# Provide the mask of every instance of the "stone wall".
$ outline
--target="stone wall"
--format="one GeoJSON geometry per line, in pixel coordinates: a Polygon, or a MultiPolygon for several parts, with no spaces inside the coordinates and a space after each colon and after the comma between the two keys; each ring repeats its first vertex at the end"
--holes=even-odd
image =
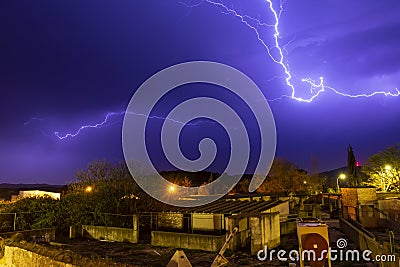
{"type": "Polygon", "coordinates": [[[342,201],[342,205],[344,206],[357,207],[357,188],[341,188],[342,201]]]}
{"type": "Polygon", "coordinates": [[[168,247],[188,249],[201,250],[213,252],[219,251],[225,242],[226,240],[226,235],[220,236],[206,235],[196,234],[176,233],[170,232],[152,231],[151,236],[151,245],[153,246],[168,247]]]}
{"type": "Polygon", "coordinates": [[[341,188],[342,200],[342,202],[343,206],[347,206],[356,207],[361,204],[361,205],[368,204],[377,200],[376,189],[377,188],[341,188]]]}
{"type": "Polygon", "coordinates": [[[67,263],[61,262],[39,254],[32,252],[22,248],[11,246],[6,245],[4,249],[5,249],[4,253],[4,257],[0,259],[0,266],[9,267],[41,267],[45,266],[60,267],[68,267],[77,266],[67,263]]]}
{"type": "Polygon", "coordinates": [[[101,259],[87,258],[68,249],[64,249],[60,247],[51,247],[47,245],[45,246],[38,244],[26,242],[11,242],[7,241],[2,245],[3,255],[0,259],[0,267],[48,267],[46,266],[58,267],[93,266],[100,267],[126,267],[126,264],[114,262],[109,259],[101,259]]]}

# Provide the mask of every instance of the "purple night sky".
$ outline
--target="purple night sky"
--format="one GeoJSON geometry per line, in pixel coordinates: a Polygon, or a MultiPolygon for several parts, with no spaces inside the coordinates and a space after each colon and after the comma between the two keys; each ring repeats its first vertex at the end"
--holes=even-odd
{"type": "MultiPolygon", "coordinates": [[[[239,0],[218,2],[185,0],[108,1],[90,0],[57,1],[49,0],[25,1],[16,0],[0,2],[0,86],[1,90],[0,183],[41,183],[62,184],[73,179],[76,172],[94,159],[122,160],[121,131],[123,115],[109,116],[105,127],[83,129],[77,136],[60,140],[53,132],[61,134],[75,133],[82,125],[101,123],[108,112],[123,112],[136,89],[150,76],[166,67],[191,60],[210,60],[230,65],[245,73],[257,83],[267,99],[272,100],[292,93],[285,80],[287,76],[281,65],[272,60],[260,39],[271,48],[270,53],[275,59],[279,57],[279,49],[274,47],[274,28],[263,24],[274,24],[274,17],[266,0],[239,0]]],[[[318,159],[320,172],[346,165],[348,143],[353,146],[357,160],[363,163],[373,154],[400,141],[400,96],[394,96],[400,86],[400,4],[398,0],[376,1],[312,0],[306,1],[286,0],[279,21],[279,44],[290,72],[297,98],[310,99],[318,90],[312,93],[301,79],[310,78],[318,82],[321,76],[327,88],[309,103],[286,97],[269,103],[274,115],[277,128],[277,155],[290,159],[306,170],[311,168],[313,158],[318,159]],[[369,95],[375,92],[390,92],[392,96],[378,95],[354,98],[347,95],[369,95]]],[[[197,157],[192,148],[211,131],[216,139],[226,140],[225,132],[212,124],[201,130],[187,129],[186,153],[191,157],[197,157]]],[[[191,96],[191,93],[212,94],[212,86],[193,85],[187,94],[169,95],[171,103],[191,96]]],[[[218,156],[211,169],[216,171],[226,163],[225,156],[218,156]]],[[[227,145],[220,145],[222,155],[229,154],[227,145]]],[[[279,1],[273,1],[275,10],[279,12],[279,1]]]]}

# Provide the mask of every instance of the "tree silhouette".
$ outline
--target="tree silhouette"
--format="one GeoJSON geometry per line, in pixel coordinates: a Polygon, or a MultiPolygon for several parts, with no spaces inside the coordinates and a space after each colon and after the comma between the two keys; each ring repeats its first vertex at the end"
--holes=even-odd
{"type": "Polygon", "coordinates": [[[348,167],[348,177],[349,181],[348,182],[349,185],[354,187],[361,186],[362,184],[361,178],[359,174],[357,169],[355,156],[353,150],[353,148],[349,144],[348,151],[347,165],[348,167]]]}

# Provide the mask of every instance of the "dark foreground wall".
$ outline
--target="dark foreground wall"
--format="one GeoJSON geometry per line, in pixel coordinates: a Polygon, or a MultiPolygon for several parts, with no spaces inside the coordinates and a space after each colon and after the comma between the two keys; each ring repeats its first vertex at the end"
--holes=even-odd
{"type": "Polygon", "coordinates": [[[197,234],[193,234],[181,233],[170,232],[152,231],[151,236],[151,244],[154,246],[169,247],[189,249],[201,250],[214,252],[219,251],[226,240],[226,235],[218,236],[197,234]]]}
{"type": "Polygon", "coordinates": [[[39,254],[27,250],[22,248],[11,246],[6,245],[4,249],[4,256],[0,260],[0,266],[9,267],[16,267],[14,266],[23,267],[41,267],[45,266],[62,267],[67,267],[78,266],[67,263],[61,262],[39,254]]]}
{"type": "MultiPolygon", "coordinates": [[[[381,244],[377,241],[375,239],[372,235],[367,232],[360,229],[344,219],[340,219],[340,228],[342,232],[346,234],[349,239],[356,244],[361,251],[368,250],[372,251],[371,259],[378,255],[388,255],[392,254],[389,249],[381,244]]],[[[396,262],[375,262],[378,266],[385,267],[396,267],[400,266],[400,254],[395,254],[396,258],[396,262]]]]}

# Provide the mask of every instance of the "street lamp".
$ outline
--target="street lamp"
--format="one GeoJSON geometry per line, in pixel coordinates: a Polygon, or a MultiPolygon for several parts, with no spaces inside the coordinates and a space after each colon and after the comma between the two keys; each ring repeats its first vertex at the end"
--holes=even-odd
{"type": "Polygon", "coordinates": [[[391,165],[387,165],[389,164],[385,165],[385,169],[386,171],[390,171],[392,169],[391,165]]]}
{"type": "Polygon", "coordinates": [[[93,188],[90,186],[88,186],[85,188],[85,192],[88,193],[92,192],[93,188]]]}
{"type": "Polygon", "coordinates": [[[176,188],[174,185],[170,185],[168,189],[170,193],[171,193],[175,192],[176,188]]]}
{"type": "Polygon", "coordinates": [[[339,192],[340,191],[339,180],[339,179],[344,180],[346,179],[346,175],[343,173],[342,173],[338,176],[337,181],[337,191],[339,192]]]}

